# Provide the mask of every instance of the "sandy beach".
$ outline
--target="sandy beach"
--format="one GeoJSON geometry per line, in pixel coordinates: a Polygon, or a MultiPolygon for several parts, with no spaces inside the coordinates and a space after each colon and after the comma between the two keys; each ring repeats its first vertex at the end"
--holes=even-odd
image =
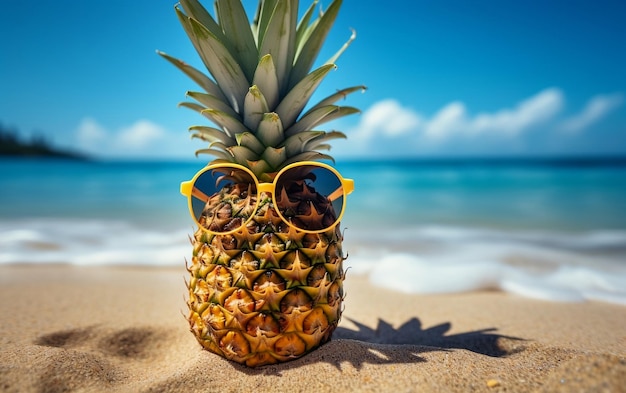
{"type": "Polygon", "coordinates": [[[0,391],[5,392],[266,392],[337,392],[412,392],[484,392],[626,391],[626,307],[596,302],[566,303],[538,301],[495,291],[440,295],[408,295],[371,286],[364,277],[349,275],[345,284],[347,294],[343,319],[331,342],[302,358],[285,364],[249,369],[202,350],[188,330],[184,316],[184,268],[82,267],[59,265],[12,265],[0,267],[0,391]]]}

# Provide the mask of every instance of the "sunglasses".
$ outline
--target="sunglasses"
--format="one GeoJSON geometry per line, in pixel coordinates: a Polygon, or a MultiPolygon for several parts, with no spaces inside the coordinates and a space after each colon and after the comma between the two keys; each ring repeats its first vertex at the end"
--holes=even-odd
{"type": "Polygon", "coordinates": [[[253,218],[261,202],[267,201],[269,193],[275,210],[282,221],[291,227],[306,233],[321,233],[334,228],[340,221],[344,213],[346,196],[354,190],[354,180],[342,178],[337,170],[326,164],[310,161],[292,163],[280,170],[271,183],[260,182],[251,170],[241,165],[227,163],[210,165],[202,169],[189,181],[182,182],[180,188],[181,194],[187,197],[190,214],[199,227],[212,234],[222,235],[234,233],[249,223],[253,218]]]}

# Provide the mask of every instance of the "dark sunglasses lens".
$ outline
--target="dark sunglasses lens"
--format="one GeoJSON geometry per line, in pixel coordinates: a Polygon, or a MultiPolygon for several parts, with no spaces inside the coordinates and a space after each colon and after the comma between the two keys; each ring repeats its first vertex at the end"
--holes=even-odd
{"type": "Polygon", "coordinates": [[[193,185],[191,201],[194,216],[199,225],[213,232],[224,233],[232,231],[242,227],[253,214],[256,203],[256,183],[250,174],[242,170],[230,168],[217,168],[202,173],[196,180],[193,185]]]}
{"type": "Polygon", "coordinates": [[[335,173],[324,167],[310,165],[291,168],[281,174],[276,183],[275,197],[278,209],[284,218],[300,229],[316,231],[327,229],[336,223],[343,207],[344,199],[344,193],[341,181],[335,173]]]}

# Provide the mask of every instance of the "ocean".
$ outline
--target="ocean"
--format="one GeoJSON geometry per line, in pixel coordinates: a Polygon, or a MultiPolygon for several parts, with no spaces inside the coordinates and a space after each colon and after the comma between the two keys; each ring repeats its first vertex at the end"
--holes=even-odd
{"type": "MultiPolygon", "coordinates": [[[[574,160],[570,159],[488,160],[469,160],[357,161],[338,162],[336,166],[343,176],[355,180],[355,191],[348,198],[342,225],[345,234],[344,251],[348,253],[349,274],[366,274],[373,285],[410,293],[445,293],[495,289],[533,298],[557,301],[602,301],[626,305],[626,160],[574,160]]],[[[180,182],[191,178],[206,162],[143,162],[83,161],[52,159],[5,159],[0,159],[0,264],[25,263],[67,263],[79,265],[104,265],[183,266],[190,253],[188,237],[195,230],[184,198],[179,193],[180,182]]]]}

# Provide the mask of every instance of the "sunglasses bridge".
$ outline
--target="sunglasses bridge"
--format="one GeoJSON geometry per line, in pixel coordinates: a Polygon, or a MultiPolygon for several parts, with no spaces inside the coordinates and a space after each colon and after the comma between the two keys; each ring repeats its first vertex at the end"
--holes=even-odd
{"type": "Polygon", "coordinates": [[[265,183],[258,183],[257,188],[257,195],[263,192],[265,192],[273,194],[275,193],[275,184],[273,183],[263,182],[265,183]]]}

